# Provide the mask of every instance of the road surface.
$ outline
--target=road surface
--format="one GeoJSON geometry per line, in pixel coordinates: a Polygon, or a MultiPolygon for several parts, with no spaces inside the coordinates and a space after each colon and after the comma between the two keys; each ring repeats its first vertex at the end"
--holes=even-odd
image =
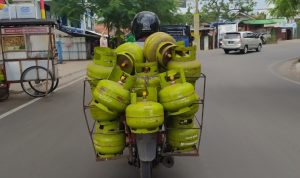
{"type": "MultiPolygon", "coordinates": [[[[208,77],[205,114],[205,122],[200,153],[200,157],[180,158],[175,158],[175,165],[172,169],[165,168],[161,165],[153,171],[153,177],[158,178],[172,177],[181,178],[300,178],[300,85],[279,77],[275,69],[277,64],[285,60],[300,56],[300,41],[290,41],[274,45],[265,45],[261,53],[253,52],[245,55],[235,54],[225,55],[222,50],[214,50],[201,53],[201,60],[203,67],[203,71],[208,77]]],[[[27,106],[0,119],[0,178],[98,178],[102,177],[111,178],[129,178],[138,177],[138,169],[128,165],[126,159],[106,162],[95,162],[91,143],[89,139],[82,111],[82,81],[57,91],[54,95],[38,100],[27,106]]],[[[24,99],[23,103],[27,102],[27,96],[18,96],[24,99]]]]}

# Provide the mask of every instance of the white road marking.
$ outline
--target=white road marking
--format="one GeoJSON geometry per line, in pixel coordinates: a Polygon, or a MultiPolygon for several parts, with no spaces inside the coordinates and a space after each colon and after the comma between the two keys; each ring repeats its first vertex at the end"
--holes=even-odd
{"type": "Polygon", "coordinates": [[[274,67],[280,64],[281,63],[283,63],[292,59],[294,59],[297,57],[289,59],[288,59],[281,61],[276,62],[272,64],[268,67],[268,70],[271,71],[272,74],[279,78],[293,83],[296,84],[300,85],[300,82],[292,80],[284,76],[279,74],[274,71],[274,67]]]}
{"type": "MultiPolygon", "coordinates": [[[[43,98],[36,98],[32,100],[17,107],[5,113],[0,115],[0,120],[20,110],[40,100],[41,99],[43,98]]],[[[71,85],[85,78],[85,76],[84,76],[82,77],[81,77],[73,81],[61,86],[62,87],[58,87],[55,91],[58,91],[71,85]]]]}

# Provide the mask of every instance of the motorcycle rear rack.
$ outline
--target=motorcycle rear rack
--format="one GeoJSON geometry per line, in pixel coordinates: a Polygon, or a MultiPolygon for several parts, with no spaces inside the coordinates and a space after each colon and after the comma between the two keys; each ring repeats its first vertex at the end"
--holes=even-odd
{"type": "MultiPolygon", "coordinates": [[[[200,112],[200,118],[195,115],[195,119],[197,124],[197,128],[187,128],[190,129],[198,129],[199,131],[199,136],[198,143],[192,151],[188,152],[182,152],[174,150],[168,151],[166,151],[166,142],[167,141],[163,140],[163,149],[161,153],[160,152],[160,156],[164,157],[165,156],[199,156],[199,151],[201,140],[203,127],[204,121],[203,123],[204,113],[205,100],[206,88],[206,75],[202,73],[198,81],[196,82],[201,83],[194,87],[200,86],[202,91],[201,95],[202,95],[201,99],[199,100],[195,103],[193,104],[199,104],[200,109],[197,114],[200,112]]],[[[83,101],[83,106],[84,116],[94,151],[96,161],[101,161],[116,160],[120,159],[127,158],[131,155],[129,154],[120,154],[110,158],[101,158],[97,153],[94,146],[93,138],[93,134],[95,134],[95,125],[96,121],[92,119],[90,115],[87,114],[87,109],[88,111],[91,107],[92,99],[90,93],[90,91],[86,88],[91,85],[90,84],[89,82],[93,80],[86,79],[84,80],[83,101]]],[[[125,130],[121,130],[121,132],[125,132],[126,138],[126,148],[130,149],[130,148],[136,146],[131,143],[132,135],[135,135],[130,132],[130,128],[126,125],[125,120],[124,113],[123,115],[120,119],[124,125],[125,130]]],[[[164,128],[159,131],[159,133],[162,137],[166,139],[166,136],[167,130],[172,129],[188,129],[186,128],[164,128]]],[[[193,77],[185,77],[188,78],[195,78],[193,77]]],[[[101,79],[96,79],[99,80],[103,80],[101,79]]]]}

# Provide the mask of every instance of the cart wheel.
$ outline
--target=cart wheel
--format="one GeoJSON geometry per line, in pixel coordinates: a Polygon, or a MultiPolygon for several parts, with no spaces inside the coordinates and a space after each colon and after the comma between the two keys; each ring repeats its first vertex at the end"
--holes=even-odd
{"type": "Polygon", "coordinates": [[[33,66],[28,68],[22,73],[21,78],[21,85],[24,92],[33,97],[42,97],[52,92],[55,80],[54,82],[53,76],[50,71],[43,67],[39,66],[33,66]]]}
{"type": "MultiPolygon", "coordinates": [[[[49,93],[53,92],[57,87],[59,83],[59,79],[56,79],[54,82],[53,86],[49,93]]],[[[32,88],[34,91],[35,89],[34,84],[35,86],[34,82],[30,81],[29,84],[31,89],[32,88]]],[[[38,92],[42,93],[42,91],[39,91],[35,90],[38,92]]]]}
{"type": "Polygon", "coordinates": [[[140,178],[151,178],[152,176],[152,162],[150,161],[151,162],[147,161],[140,161],[140,178]]]}
{"type": "Polygon", "coordinates": [[[57,87],[59,83],[59,79],[57,78],[54,82],[53,88],[52,88],[51,92],[53,92],[57,87]]]}

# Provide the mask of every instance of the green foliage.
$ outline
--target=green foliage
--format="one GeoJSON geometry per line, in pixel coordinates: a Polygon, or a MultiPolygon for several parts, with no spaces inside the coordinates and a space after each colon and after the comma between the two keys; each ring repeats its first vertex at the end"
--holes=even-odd
{"type": "Polygon", "coordinates": [[[68,17],[72,20],[79,20],[81,19],[81,15],[85,12],[85,9],[81,0],[53,0],[51,3],[52,9],[55,14],[60,16],[64,16],[68,17]]]}
{"type": "Polygon", "coordinates": [[[173,17],[176,17],[172,19],[174,19],[172,23],[172,24],[185,25],[193,25],[193,19],[194,15],[191,11],[191,8],[188,8],[187,12],[184,14],[177,14],[173,17]]]}
{"type": "Polygon", "coordinates": [[[271,10],[271,14],[278,17],[283,17],[292,18],[298,15],[299,15],[300,9],[300,0],[267,0],[269,4],[273,4],[276,6],[272,9],[271,10]]]}
{"type": "Polygon", "coordinates": [[[222,20],[227,20],[231,21],[236,19],[237,18],[235,14],[238,12],[242,13],[249,14],[253,11],[255,4],[256,6],[256,1],[254,0],[228,0],[230,1],[224,0],[207,0],[209,1],[202,6],[200,14],[201,14],[201,22],[210,22],[222,20]]]}
{"type": "Polygon", "coordinates": [[[257,14],[253,17],[256,19],[266,19],[266,14],[263,12],[257,14]]]}
{"type": "Polygon", "coordinates": [[[82,3],[82,0],[53,0],[54,8],[54,12],[59,15],[74,18],[80,19],[80,17],[84,12],[85,9],[89,9],[93,11],[97,16],[101,22],[105,23],[108,28],[116,27],[117,29],[130,27],[131,22],[136,13],[143,11],[150,11],[155,12],[158,16],[162,23],[167,24],[171,23],[178,22],[178,19],[176,19],[176,14],[178,7],[178,0],[142,0],[144,1],[136,0],[89,0],[88,3],[82,3]]]}

